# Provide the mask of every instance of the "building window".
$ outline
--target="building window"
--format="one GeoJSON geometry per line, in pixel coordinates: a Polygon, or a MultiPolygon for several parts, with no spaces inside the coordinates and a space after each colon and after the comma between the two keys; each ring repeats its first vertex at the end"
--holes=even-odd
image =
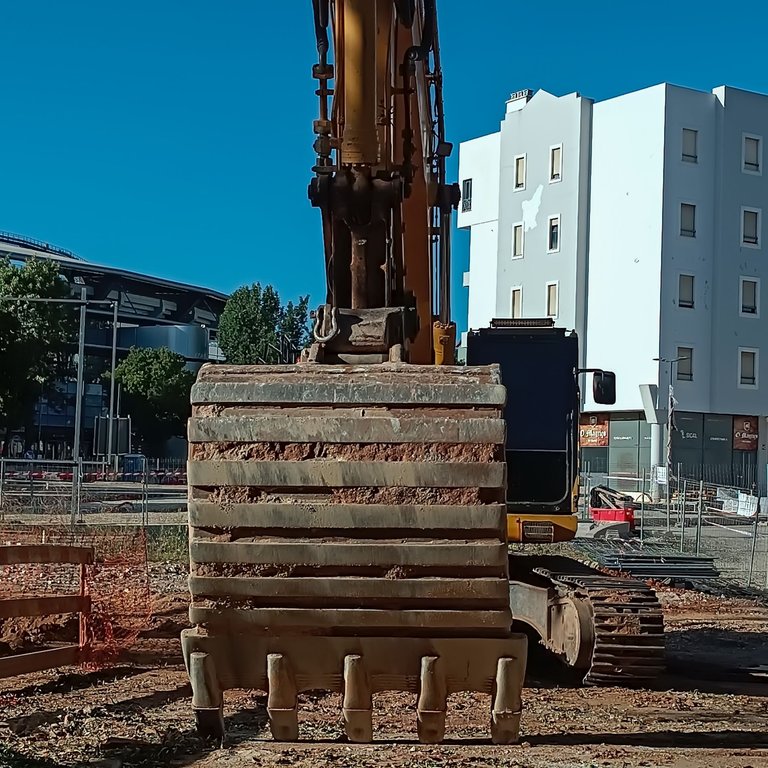
{"type": "Polygon", "coordinates": [[[682,274],[679,277],[678,306],[682,308],[694,308],[694,275],[682,274]]]}
{"type": "Polygon", "coordinates": [[[759,279],[741,278],[740,279],[740,314],[746,316],[757,317],[759,312],[759,279]]]}
{"type": "Polygon", "coordinates": [[[693,381],[693,348],[687,347],[677,347],[677,380],[684,381],[693,381]]]}
{"type": "Polygon", "coordinates": [[[562,145],[559,145],[550,147],[550,158],[549,162],[550,174],[550,182],[556,182],[561,180],[562,170],[562,145]]]}
{"type": "Polygon", "coordinates": [[[513,287],[511,293],[511,318],[516,319],[522,317],[522,287],[513,287]]]}
{"type": "Polygon", "coordinates": [[[739,348],[739,386],[743,388],[757,388],[758,382],[758,351],[754,349],[739,348]]]}
{"type": "Polygon", "coordinates": [[[514,186],[515,190],[521,190],[525,189],[526,181],[526,155],[517,155],[514,160],[514,186]]]}
{"type": "Polygon", "coordinates": [[[558,285],[555,281],[554,283],[548,283],[546,287],[546,311],[547,317],[556,318],[558,314],[558,285]]]}
{"type": "Polygon", "coordinates": [[[756,248],[760,246],[761,213],[759,209],[747,208],[742,208],[742,245],[756,248]]]}
{"type": "Polygon", "coordinates": [[[471,211],[472,205],[472,178],[463,180],[462,185],[462,212],[466,212],[471,211]]]}
{"type": "Polygon", "coordinates": [[[742,170],[747,173],[761,174],[762,146],[761,137],[752,135],[743,135],[743,161],[742,170]]]}
{"type": "Polygon", "coordinates": [[[681,219],[680,232],[681,236],[690,237],[695,237],[696,233],[695,227],[696,209],[695,204],[683,203],[681,205],[681,219]]]}
{"type": "Polygon", "coordinates": [[[547,244],[547,249],[549,253],[558,252],[560,249],[560,216],[558,215],[548,217],[547,244]]]}
{"type": "Polygon", "coordinates": [[[524,254],[523,250],[524,246],[524,236],[523,223],[513,225],[513,251],[512,258],[522,258],[524,254]]]}
{"type": "Polygon", "coordinates": [[[697,146],[698,130],[683,128],[682,131],[682,160],[686,162],[698,163],[697,146]]]}

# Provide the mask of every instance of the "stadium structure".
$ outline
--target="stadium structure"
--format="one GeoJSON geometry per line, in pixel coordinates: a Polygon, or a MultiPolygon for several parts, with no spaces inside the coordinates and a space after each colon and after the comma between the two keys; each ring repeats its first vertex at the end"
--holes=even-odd
{"type": "MultiPolygon", "coordinates": [[[[106,303],[86,305],[85,361],[88,373],[85,380],[81,440],[84,454],[90,454],[95,418],[108,413],[109,388],[101,383],[101,373],[111,365],[113,308],[108,302],[117,302],[117,352],[118,362],[133,347],[166,347],[182,355],[192,370],[196,370],[206,361],[223,359],[216,340],[219,319],[228,295],[213,290],[91,262],[67,250],[24,236],[0,232],[0,257],[19,263],[33,259],[54,261],[70,285],[72,298],[80,298],[84,287],[88,301],[102,301],[106,303]]],[[[75,425],[76,381],[61,381],[41,397],[36,407],[32,427],[7,435],[0,435],[0,440],[9,440],[9,455],[32,452],[37,458],[70,459],[75,425]]]]}

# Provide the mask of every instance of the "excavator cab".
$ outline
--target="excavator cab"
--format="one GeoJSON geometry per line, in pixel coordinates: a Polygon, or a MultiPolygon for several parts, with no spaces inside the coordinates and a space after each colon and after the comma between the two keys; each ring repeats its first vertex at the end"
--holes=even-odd
{"type": "MultiPolygon", "coordinates": [[[[575,535],[578,496],[580,388],[579,347],[577,334],[555,326],[551,318],[541,319],[494,319],[489,328],[471,331],[467,335],[467,365],[499,365],[507,396],[504,414],[507,427],[506,439],[508,534],[512,542],[548,543],[570,539],[575,535]]],[[[615,403],[615,373],[595,369],[593,373],[593,395],[596,403],[615,403]]]]}

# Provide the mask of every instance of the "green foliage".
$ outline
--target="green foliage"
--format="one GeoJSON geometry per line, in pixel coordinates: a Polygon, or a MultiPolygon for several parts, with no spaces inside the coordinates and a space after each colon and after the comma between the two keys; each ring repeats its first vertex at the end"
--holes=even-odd
{"type": "MultiPolygon", "coordinates": [[[[69,356],[76,341],[77,325],[77,306],[62,303],[12,302],[0,301],[0,425],[13,428],[26,426],[30,419],[33,406],[43,387],[65,372],[69,356]]],[[[60,299],[69,297],[69,286],[59,273],[58,265],[54,262],[32,260],[22,265],[13,264],[7,259],[0,259],[0,296],[60,299]]]]}
{"type": "Polygon", "coordinates": [[[147,549],[147,557],[150,562],[182,563],[189,564],[189,552],[188,529],[187,525],[162,525],[148,528],[147,549]]]}
{"type": "Polygon", "coordinates": [[[296,305],[290,301],[283,307],[278,292],[271,286],[262,287],[258,282],[250,286],[243,286],[235,291],[228,300],[220,320],[218,332],[219,343],[229,363],[242,364],[276,363],[286,359],[292,362],[309,340],[308,321],[308,296],[301,297],[296,305]]]}
{"type": "Polygon", "coordinates": [[[133,429],[138,435],[145,452],[150,455],[160,455],[164,444],[171,437],[184,435],[186,422],[191,413],[190,392],[195,377],[193,373],[186,369],[186,361],[182,356],[166,348],[149,349],[132,347],[126,357],[115,369],[115,380],[121,384],[127,411],[131,416],[133,429]]]}

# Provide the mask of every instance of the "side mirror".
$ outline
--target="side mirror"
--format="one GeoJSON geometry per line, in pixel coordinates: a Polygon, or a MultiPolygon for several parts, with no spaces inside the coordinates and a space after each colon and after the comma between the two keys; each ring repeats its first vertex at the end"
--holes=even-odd
{"type": "Polygon", "coordinates": [[[596,371],[593,376],[593,399],[596,404],[613,405],[616,401],[616,377],[615,373],[608,371],[596,371]]]}

